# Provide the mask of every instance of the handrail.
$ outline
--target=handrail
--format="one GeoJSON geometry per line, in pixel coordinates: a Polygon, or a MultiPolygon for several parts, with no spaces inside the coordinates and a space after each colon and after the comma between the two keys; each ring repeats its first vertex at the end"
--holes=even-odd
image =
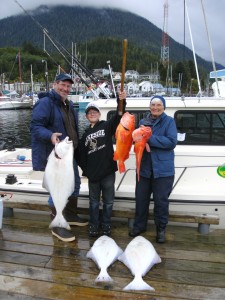
{"type": "MultiPolygon", "coordinates": [[[[217,164],[212,164],[210,165],[199,165],[179,166],[175,166],[175,170],[178,169],[184,169],[181,173],[173,186],[172,191],[173,191],[176,186],[183,176],[186,171],[191,168],[211,168],[220,166],[217,164]]],[[[116,191],[118,191],[124,180],[126,176],[129,171],[134,171],[137,169],[135,168],[128,168],[124,173],[116,189],[116,191]]]]}
{"type": "Polygon", "coordinates": [[[119,184],[118,185],[116,189],[116,191],[118,191],[127,173],[132,170],[136,170],[136,168],[130,168],[126,170],[121,179],[119,184]]]}

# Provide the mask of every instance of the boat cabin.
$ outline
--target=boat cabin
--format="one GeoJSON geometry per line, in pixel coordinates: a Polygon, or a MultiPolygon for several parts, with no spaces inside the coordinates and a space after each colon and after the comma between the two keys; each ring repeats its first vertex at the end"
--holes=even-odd
{"type": "MultiPolygon", "coordinates": [[[[170,204],[171,210],[188,212],[193,210],[201,212],[225,214],[225,179],[218,175],[217,169],[225,163],[225,99],[207,98],[172,98],[166,98],[166,113],[174,118],[177,125],[178,135],[178,143],[175,149],[175,180],[173,190],[170,196],[170,204]]],[[[134,198],[135,182],[136,171],[135,166],[135,155],[133,149],[131,149],[129,160],[125,161],[126,168],[126,172],[122,174],[117,173],[116,177],[117,195],[127,197],[134,198]]],[[[139,121],[149,109],[150,98],[140,98],[132,99],[128,98],[126,110],[135,115],[136,123],[137,128],[139,121]]],[[[101,110],[101,118],[107,120],[115,113],[117,102],[111,98],[106,100],[96,100],[101,110]]],[[[221,226],[225,228],[225,220],[221,220],[221,226]]]]}

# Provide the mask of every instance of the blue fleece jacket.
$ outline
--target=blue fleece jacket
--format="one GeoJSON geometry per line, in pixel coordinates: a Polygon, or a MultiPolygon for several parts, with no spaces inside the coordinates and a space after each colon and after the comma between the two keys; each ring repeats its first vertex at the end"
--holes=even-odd
{"type": "MultiPolygon", "coordinates": [[[[39,99],[33,108],[32,115],[30,126],[31,135],[32,157],[32,162],[34,171],[44,171],[47,163],[47,159],[52,150],[54,146],[51,142],[51,137],[54,132],[58,132],[63,134],[59,137],[62,141],[67,135],[63,120],[63,116],[61,110],[61,97],[53,90],[48,93],[39,93],[39,99]]],[[[78,119],[77,112],[74,110],[72,101],[69,102],[71,111],[73,112],[76,126],[77,130],[78,119]]]]}
{"type": "MultiPolygon", "coordinates": [[[[152,135],[148,141],[150,148],[150,153],[145,150],[144,151],[141,163],[140,175],[144,177],[150,178],[153,172],[154,178],[173,176],[175,172],[174,165],[174,149],[177,143],[177,131],[175,122],[173,118],[164,113],[159,117],[157,118],[152,127],[152,135]]],[[[139,125],[149,126],[151,125],[150,116],[149,112],[145,118],[141,119],[139,125]]]]}

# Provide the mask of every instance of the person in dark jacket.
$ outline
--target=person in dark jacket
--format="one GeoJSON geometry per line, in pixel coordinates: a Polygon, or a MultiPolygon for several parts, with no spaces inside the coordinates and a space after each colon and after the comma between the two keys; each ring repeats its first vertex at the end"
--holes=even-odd
{"type": "Polygon", "coordinates": [[[111,218],[115,192],[115,173],[117,170],[117,162],[113,160],[114,151],[112,138],[114,135],[121,118],[125,110],[126,100],[126,94],[123,90],[117,97],[117,113],[110,119],[106,121],[100,119],[101,114],[99,108],[95,102],[92,102],[88,104],[85,111],[86,117],[90,123],[90,125],[84,133],[80,142],[80,165],[83,171],[83,175],[88,178],[90,211],[89,230],[89,236],[96,237],[99,235],[99,228],[100,226],[104,235],[111,235],[111,218]],[[102,215],[100,216],[99,208],[101,196],[102,196],[103,206],[102,215]],[[121,112],[119,110],[119,101],[123,101],[123,108],[121,112]]]}
{"type": "MultiPolygon", "coordinates": [[[[73,107],[73,103],[67,99],[67,97],[71,89],[73,81],[70,75],[65,73],[62,73],[57,76],[52,90],[49,92],[39,94],[39,99],[33,108],[32,116],[30,126],[31,135],[32,157],[33,170],[38,171],[44,171],[47,164],[47,160],[49,155],[53,149],[55,144],[67,136],[73,141],[74,149],[76,149],[78,145],[78,117],[73,107]]],[[[68,202],[64,210],[64,215],[68,223],[71,225],[85,226],[89,223],[82,219],[77,214],[77,196],[79,195],[80,187],[80,179],[77,162],[74,154],[75,190],[68,200],[68,202]]],[[[63,241],[73,241],[75,238],[74,234],[70,231],[64,228],[56,227],[52,229],[52,234],[63,241]]],[[[56,212],[51,195],[48,201],[51,211],[51,219],[55,218],[56,212]]]]}
{"type": "Polygon", "coordinates": [[[166,103],[164,98],[160,96],[154,96],[150,102],[150,110],[140,122],[139,126],[143,125],[151,127],[152,131],[152,135],[148,141],[150,148],[150,152],[144,151],[141,163],[140,172],[140,180],[138,181],[136,175],[136,190],[135,188],[136,206],[135,219],[133,229],[128,233],[132,237],[137,236],[146,231],[148,218],[148,214],[151,194],[153,194],[154,210],[154,220],[156,227],[156,242],[161,243],[165,243],[165,230],[168,222],[169,208],[169,201],[168,199],[171,192],[174,180],[175,169],[174,164],[174,149],[177,143],[177,131],[175,122],[173,118],[165,114],[166,103]]]}

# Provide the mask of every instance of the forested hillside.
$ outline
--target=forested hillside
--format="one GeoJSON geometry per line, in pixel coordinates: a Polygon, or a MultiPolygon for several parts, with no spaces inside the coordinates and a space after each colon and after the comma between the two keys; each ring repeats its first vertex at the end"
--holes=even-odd
{"type": "MultiPolygon", "coordinates": [[[[57,42],[59,48],[64,47],[71,53],[72,42],[76,47],[76,55],[89,70],[97,68],[107,68],[107,61],[110,60],[113,71],[121,71],[123,41],[126,37],[128,41],[126,69],[136,70],[140,73],[150,72],[158,66],[162,83],[165,84],[167,69],[160,65],[160,59],[162,31],[147,20],[134,14],[128,12],[112,9],[98,9],[82,7],[57,6],[53,7],[41,6],[37,9],[29,12],[29,15],[23,14],[0,20],[0,74],[4,73],[7,81],[19,80],[18,65],[18,50],[21,54],[21,61],[23,80],[28,82],[30,74],[30,67],[32,66],[35,81],[44,81],[44,67],[43,60],[47,61],[50,81],[54,79],[59,64],[65,71],[70,72],[70,67],[69,63],[65,61],[59,52],[46,37],[45,48],[49,54],[44,53],[43,29],[47,30],[49,37],[57,42]]],[[[173,80],[176,84],[178,81],[179,74],[183,74],[183,86],[185,89],[196,76],[193,64],[193,56],[192,51],[170,38],[170,61],[173,71],[173,80]]],[[[209,72],[212,68],[212,64],[197,56],[198,65],[202,82],[205,81],[209,72]]],[[[218,69],[223,67],[217,64],[218,69]]]]}
{"type": "MultiPolygon", "coordinates": [[[[0,47],[4,47],[8,46],[19,47],[25,42],[29,42],[43,49],[43,37],[42,28],[46,28],[51,36],[55,37],[58,40],[66,47],[70,49],[72,43],[90,42],[98,37],[113,38],[121,40],[127,38],[129,43],[145,50],[150,54],[154,54],[159,61],[160,56],[160,52],[162,35],[162,31],[147,20],[141,17],[131,13],[114,9],[99,9],[75,6],[74,7],[66,6],[57,6],[53,7],[41,6],[39,8],[28,13],[33,17],[24,14],[0,20],[0,47]]],[[[192,60],[193,56],[191,50],[186,48],[184,53],[184,46],[176,42],[170,38],[170,58],[171,62],[183,61],[184,55],[186,60],[192,60]]],[[[199,64],[207,70],[211,70],[211,64],[197,56],[199,64]]],[[[46,48],[52,49],[50,44],[46,42],[46,48]]],[[[104,48],[97,55],[104,53],[104,48]]]]}

